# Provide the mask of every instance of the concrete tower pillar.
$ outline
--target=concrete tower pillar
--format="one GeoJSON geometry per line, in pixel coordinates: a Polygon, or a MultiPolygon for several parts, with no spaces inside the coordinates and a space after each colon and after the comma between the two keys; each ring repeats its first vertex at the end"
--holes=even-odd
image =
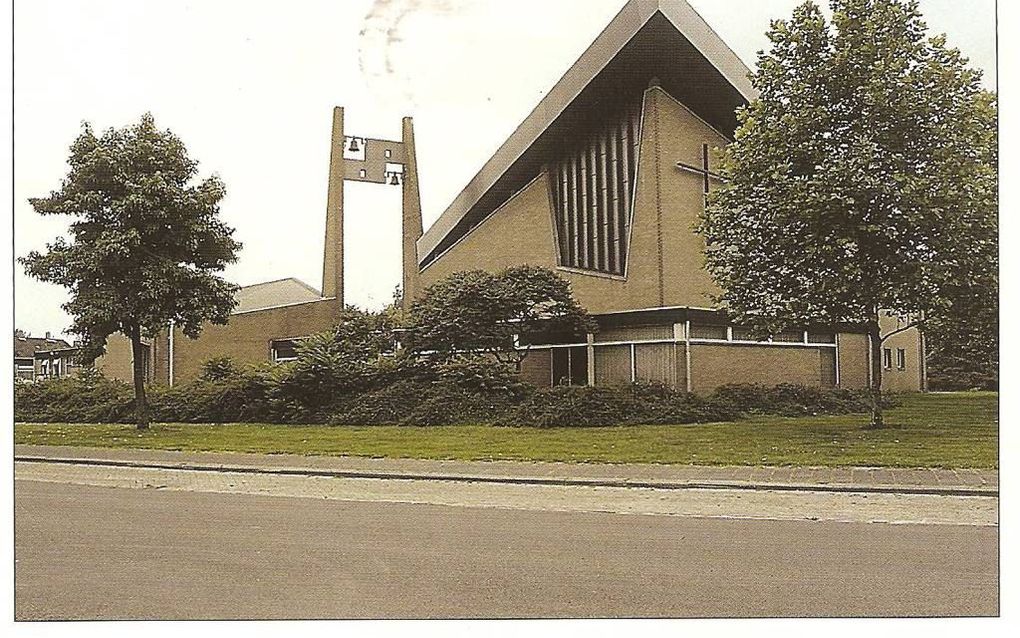
{"type": "Polygon", "coordinates": [[[423,228],[417,167],[413,123],[413,117],[404,117],[402,123],[402,138],[406,159],[404,170],[402,188],[402,276],[403,308],[407,310],[419,290],[419,264],[416,244],[423,234],[423,228]]]}
{"type": "Polygon", "coordinates": [[[333,117],[326,215],[325,240],[323,264],[322,296],[326,298],[336,298],[338,304],[342,309],[344,302],[343,271],[343,224],[344,218],[343,205],[345,172],[344,151],[344,111],[342,107],[334,107],[333,117]]]}

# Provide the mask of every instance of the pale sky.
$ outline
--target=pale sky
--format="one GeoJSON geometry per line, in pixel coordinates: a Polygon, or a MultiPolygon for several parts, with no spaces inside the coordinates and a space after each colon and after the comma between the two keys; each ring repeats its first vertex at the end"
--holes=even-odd
{"type": "MultiPolygon", "coordinates": [[[[320,287],[332,106],[345,106],[347,134],[399,140],[401,116],[414,116],[425,227],[430,225],[624,4],[625,0],[298,0],[289,2],[89,0],[19,0],[15,5],[15,255],[21,256],[66,231],[66,220],[35,215],[26,200],[57,188],[66,171],[67,150],[86,120],[100,130],[136,122],[142,113],[152,111],[158,125],[180,135],[204,175],[219,173],[229,189],[221,213],[245,247],[224,276],[242,285],[292,276],[320,287]]],[[[374,309],[385,303],[400,280],[399,188],[350,183],[346,187],[346,301],[374,309]]],[[[942,32],[985,74],[988,88],[995,86],[995,0],[921,0],[921,6],[932,32],[942,32]]],[[[787,18],[800,0],[691,0],[691,4],[751,68],[772,18],[787,18]]],[[[70,320],[59,306],[67,299],[64,289],[28,279],[15,265],[15,325],[36,335],[65,332],[70,320]]]]}

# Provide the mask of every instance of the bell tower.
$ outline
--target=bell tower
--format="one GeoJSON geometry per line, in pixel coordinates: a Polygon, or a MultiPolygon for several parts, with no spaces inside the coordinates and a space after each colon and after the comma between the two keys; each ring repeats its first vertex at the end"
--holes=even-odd
{"type": "Polygon", "coordinates": [[[401,142],[344,134],[344,108],[335,106],[333,116],[323,266],[322,296],[336,299],[341,308],[344,303],[344,268],[343,263],[344,241],[344,198],[343,187],[346,180],[402,187],[402,287],[404,298],[404,308],[408,307],[417,290],[419,268],[416,244],[423,232],[413,126],[413,118],[403,117],[401,142]]]}

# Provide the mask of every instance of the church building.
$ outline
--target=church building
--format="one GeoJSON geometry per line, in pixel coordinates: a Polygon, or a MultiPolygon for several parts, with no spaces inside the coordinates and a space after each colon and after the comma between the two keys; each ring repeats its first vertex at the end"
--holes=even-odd
{"type": "MultiPolygon", "coordinates": [[[[531,344],[520,374],[535,384],[609,385],[651,380],[702,394],[726,383],[796,384],[864,389],[869,383],[871,357],[867,334],[856,326],[804,326],[758,341],[712,305],[718,290],[704,266],[704,240],[694,229],[704,209],[706,194],[721,182],[716,168],[720,150],[734,138],[737,108],[756,98],[747,68],[685,0],[630,0],[627,4],[427,230],[423,230],[412,119],[404,118],[402,140],[390,141],[345,134],[342,108],[334,109],[321,292],[292,279],[241,289],[238,307],[226,326],[207,326],[198,340],[189,340],[174,329],[151,343],[151,380],[167,384],[193,378],[207,359],[226,355],[238,362],[287,361],[300,337],[330,328],[343,304],[343,183],[354,180],[402,187],[403,291],[408,302],[423,288],[455,272],[526,264],[550,268],[569,281],[576,299],[595,317],[600,330],[585,340],[531,344]]],[[[923,335],[913,328],[890,338],[883,347],[884,385],[888,391],[917,391],[925,388],[923,335]]],[[[96,364],[109,375],[130,379],[130,349],[111,338],[110,352],[96,364]]],[[[881,317],[884,334],[897,329],[896,317],[881,317]]]]}

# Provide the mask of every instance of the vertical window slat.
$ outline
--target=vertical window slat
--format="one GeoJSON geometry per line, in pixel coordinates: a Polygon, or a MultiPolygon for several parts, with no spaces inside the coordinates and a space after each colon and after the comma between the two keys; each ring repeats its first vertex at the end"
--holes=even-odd
{"type": "Polygon", "coordinates": [[[559,200],[558,219],[560,231],[559,245],[560,247],[560,259],[562,264],[569,264],[569,236],[568,215],[567,211],[569,198],[568,177],[566,163],[562,161],[558,163],[559,181],[559,189],[560,195],[559,200]]]}
{"type": "Polygon", "coordinates": [[[599,264],[600,270],[612,272],[609,262],[609,234],[610,216],[608,192],[607,157],[607,135],[604,130],[599,136],[599,156],[600,162],[599,167],[600,189],[600,234],[601,242],[599,246],[599,264]]]}
{"type": "Polygon", "coordinates": [[[579,243],[577,219],[578,203],[577,180],[577,156],[572,156],[570,161],[571,163],[571,194],[570,223],[570,257],[567,265],[574,266],[578,266],[577,256],[579,252],[579,243]]]}
{"type": "Polygon", "coordinates": [[[583,149],[580,154],[581,201],[580,216],[581,223],[580,234],[580,246],[579,265],[583,268],[590,268],[589,253],[589,225],[588,221],[590,208],[589,187],[588,154],[587,149],[583,149]]]}
{"type": "Polygon", "coordinates": [[[589,247],[588,253],[589,259],[589,268],[593,270],[599,270],[598,257],[599,228],[598,223],[599,195],[597,173],[597,144],[594,137],[588,146],[588,155],[589,161],[588,165],[589,187],[589,205],[588,209],[589,227],[588,237],[589,247]]]}
{"type": "Polygon", "coordinates": [[[623,274],[623,266],[620,262],[620,235],[615,221],[620,217],[620,203],[619,162],[617,158],[617,150],[619,146],[615,130],[611,130],[607,133],[609,140],[609,187],[612,205],[610,206],[609,227],[612,238],[612,248],[610,262],[610,273],[623,274]]]}
{"type": "Polygon", "coordinates": [[[554,165],[553,202],[559,235],[560,265],[613,274],[625,274],[633,202],[636,195],[637,167],[640,139],[641,110],[637,106],[621,111],[604,126],[593,132],[587,143],[565,155],[554,165]]]}

